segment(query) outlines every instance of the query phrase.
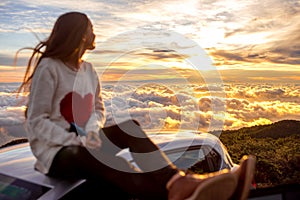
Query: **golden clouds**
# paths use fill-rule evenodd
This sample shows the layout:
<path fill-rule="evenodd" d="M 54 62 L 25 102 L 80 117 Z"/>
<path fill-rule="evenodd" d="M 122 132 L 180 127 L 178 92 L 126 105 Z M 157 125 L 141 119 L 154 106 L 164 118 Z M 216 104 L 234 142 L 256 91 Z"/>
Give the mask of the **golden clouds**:
<path fill-rule="evenodd" d="M 164 121 L 165 124 L 164 125 L 163 130 L 175 130 L 175 131 L 179 129 L 180 127 L 180 121 L 173 119 L 172 118 L 168 116 Z"/>
<path fill-rule="evenodd" d="M 189 84 L 130 82 L 124 83 L 120 84 L 110 83 L 104 83 L 102 90 L 106 108 L 107 125 L 130 118 L 137 119 L 145 130 L 171 130 L 186 129 L 195 131 L 199 130 L 205 132 L 216 129 L 235 129 L 244 127 L 269 123 L 285 119 L 289 119 L 300 120 L 300 84 L 259 84 L 255 83 L 225 84 L 225 89 L 226 97 L 211 96 L 212 90 L 218 91 L 217 87 L 208 87 L 205 85 L 193 84 Z M 19 84 L 11 83 L 9 84 L 0 84 L 0 105 L 2 105 L 0 111 L 1 123 L 7 125 L 21 123 L 24 119 L 23 113 L 25 106 L 25 101 L 20 103 L 16 96 L 15 90 Z M 27 98 L 25 94 L 22 99 Z M 225 109 L 218 109 L 221 107 Z"/>
<path fill-rule="evenodd" d="M 212 96 L 208 95 L 214 91 L 209 91 L 205 85 L 201 86 L 194 84 L 163 84 L 157 83 L 140 85 L 136 83 L 131 86 L 121 86 L 118 94 L 112 95 L 112 104 L 108 104 L 108 113 L 115 113 L 115 115 L 108 115 L 108 123 L 113 122 L 114 116 L 123 120 L 126 118 L 126 113 L 130 113 L 127 117 L 133 118 L 141 122 L 145 129 L 152 129 L 159 130 L 172 129 L 176 130 L 181 129 L 198 130 L 206 132 L 211 130 L 223 128 L 224 129 L 234 129 L 249 126 L 266 124 L 283 119 L 293 119 L 300 120 L 298 113 L 300 112 L 300 90 L 299 85 L 281 85 L 281 86 L 270 84 L 266 85 L 254 84 L 225 84 L 227 98 Z M 136 91 L 129 95 L 127 91 Z M 218 90 L 217 87 L 209 89 Z M 224 109 L 219 109 L 224 105 Z M 122 93 L 127 94 L 123 97 Z"/>

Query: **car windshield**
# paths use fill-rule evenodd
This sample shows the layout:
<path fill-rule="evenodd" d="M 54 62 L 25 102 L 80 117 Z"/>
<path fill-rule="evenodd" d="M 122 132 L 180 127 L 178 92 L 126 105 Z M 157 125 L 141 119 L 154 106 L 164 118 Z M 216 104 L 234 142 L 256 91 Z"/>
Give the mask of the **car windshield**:
<path fill-rule="evenodd" d="M 168 152 L 166 152 L 171 161 L 179 168 L 184 169 L 188 167 L 186 166 L 191 166 L 198 162 L 199 160 L 203 160 L 204 158 L 204 154 L 202 149 L 189 149 L 184 151 L 179 150 L 175 152 L 174 151 Z"/>
<path fill-rule="evenodd" d="M 204 173 L 217 171 L 226 168 L 230 168 L 229 163 L 228 163 L 222 157 L 216 150 L 211 148 L 210 146 L 203 145 L 201 146 L 196 146 L 186 149 L 178 149 L 171 151 L 167 151 L 166 153 L 167 155 L 173 163 L 181 169 L 189 169 L 193 171 L 196 171 L 200 173 Z"/>

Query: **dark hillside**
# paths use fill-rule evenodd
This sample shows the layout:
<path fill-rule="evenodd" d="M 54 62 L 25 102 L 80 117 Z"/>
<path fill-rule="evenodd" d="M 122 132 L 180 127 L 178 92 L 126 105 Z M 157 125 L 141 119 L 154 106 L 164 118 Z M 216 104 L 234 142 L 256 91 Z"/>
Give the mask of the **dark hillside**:
<path fill-rule="evenodd" d="M 222 131 L 220 139 L 228 149 L 230 155 L 235 163 L 239 163 L 239 160 L 242 156 L 251 154 L 256 156 L 257 162 L 257 168 L 255 177 L 258 187 L 266 187 L 284 184 L 296 183 L 300 184 L 300 121 L 290 120 L 286 120 L 277 122 L 270 125 L 264 125 L 245 128 L 242 128 L 238 130 L 234 130 Z"/>
<path fill-rule="evenodd" d="M 222 134 L 238 134 L 242 133 L 247 134 L 254 138 L 265 138 L 269 137 L 275 139 L 286 137 L 294 135 L 300 135 L 300 121 L 292 120 L 282 120 L 284 121 L 279 121 L 269 125 L 264 125 L 249 127 L 242 128 L 238 130 L 232 130 L 222 131 Z"/>

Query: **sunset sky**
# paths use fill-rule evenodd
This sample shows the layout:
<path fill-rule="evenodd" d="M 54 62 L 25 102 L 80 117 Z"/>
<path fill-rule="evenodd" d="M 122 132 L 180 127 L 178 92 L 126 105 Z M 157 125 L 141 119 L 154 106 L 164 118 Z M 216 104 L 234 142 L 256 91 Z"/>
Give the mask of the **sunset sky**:
<path fill-rule="evenodd" d="M 77 1 L 68 0 L 58 1 L 25 0 L 7 1 L 0 2 L 0 62 L 1 82 L 17 81 L 23 74 L 19 74 L 25 64 L 24 58 L 30 52 L 24 52 L 20 55 L 17 68 L 12 68 L 13 58 L 17 50 L 23 47 L 31 47 L 38 43 L 37 36 L 42 40 L 48 36 L 54 23 L 58 16 L 67 11 L 80 11 L 86 13 L 92 19 L 97 37 L 97 48 L 93 53 L 95 66 L 101 68 L 101 61 L 98 55 L 114 58 L 116 51 L 124 52 L 124 44 L 128 46 L 134 42 L 143 38 L 132 37 L 129 42 L 127 37 L 118 37 L 118 35 L 133 31 L 138 28 L 158 29 L 173 31 L 195 42 L 207 52 L 218 70 L 235 70 L 233 71 L 221 71 L 225 80 L 235 81 L 245 77 L 250 80 L 265 80 L 299 82 L 300 60 L 300 1 L 292 0 L 239 1 L 235 0 L 188 0 L 183 2 L 175 0 L 143 1 L 144 0 L 122 1 L 115 0 L 99 1 L 93 0 Z M 131 53 L 136 64 L 139 55 L 138 65 L 143 65 L 142 59 L 148 63 L 168 56 L 168 62 L 173 62 L 173 67 L 183 67 L 173 52 L 153 52 L 149 51 L 142 55 L 135 52 Z M 128 59 L 117 62 L 118 66 L 132 66 L 132 62 Z M 100 45 L 115 37 L 119 39 L 111 42 L 108 50 Z M 177 48 L 184 48 L 175 43 L 169 50 L 177 51 Z M 154 46 L 159 50 L 160 46 Z"/>
<path fill-rule="evenodd" d="M 48 36 L 58 16 L 69 11 L 78 11 L 86 13 L 93 23 L 96 36 L 96 50 L 87 53 L 85 59 L 92 62 L 97 70 L 102 81 L 108 83 L 104 88 L 104 97 L 112 98 L 110 82 L 138 82 L 143 84 L 132 88 L 135 92 L 131 99 L 131 116 L 144 116 L 143 120 L 147 126 L 147 117 L 151 108 L 152 127 L 162 123 L 159 118 L 155 118 L 157 112 L 164 116 L 164 126 L 171 128 L 178 127 L 180 123 L 186 128 L 195 120 L 190 117 L 194 100 L 201 111 L 191 115 L 201 121 L 202 126 L 207 128 L 208 120 L 212 115 L 209 104 L 211 100 L 206 97 L 213 93 L 213 88 L 201 86 L 202 83 L 213 82 L 224 84 L 224 95 L 218 98 L 226 98 L 225 128 L 233 128 L 268 123 L 282 119 L 300 119 L 300 0 L 252 0 L 188 0 L 184 1 L 174 0 L 105 0 L 83 0 L 79 1 L 67 0 L 20 0 L 10 1 L 2 0 L 0 4 L 0 107 L 0 125 L 13 123 L 4 121 L 16 117 L 23 110 L 22 106 L 13 106 L 11 84 L 21 81 L 30 51 L 23 51 L 19 54 L 17 65 L 13 65 L 15 53 L 22 47 L 33 47 L 38 43 L 38 39 L 43 40 Z M 106 101 L 109 112 L 123 107 L 113 105 L 122 102 L 114 96 L 115 101 Z M 168 88 L 162 88 L 160 84 L 147 89 L 149 82 L 174 84 Z M 173 95 L 185 102 L 179 107 L 171 101 Z M 193 96 L 192 101 L 183 99 L 188 95 Z M 156 109 L 163 107 L 163 114 Z M 137 110 L 138 105 L 145 109 Z M 123 85 L 121 95 L 125 94 Z M 183 84 L 192 84 L 184 88 Z M 158 95 L 152 91 L 159 90 Z"/>

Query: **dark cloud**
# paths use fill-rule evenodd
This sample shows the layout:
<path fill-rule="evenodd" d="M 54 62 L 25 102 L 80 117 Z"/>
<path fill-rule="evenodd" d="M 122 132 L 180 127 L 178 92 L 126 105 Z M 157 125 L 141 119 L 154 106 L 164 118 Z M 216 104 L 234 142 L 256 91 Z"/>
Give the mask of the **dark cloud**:
<path fill-rule="evenodd" d="M 219 50 L 211 48 L 210 51 L 211 56 L 213 56 L 215 61 L 215 65 L 233 65 L 237 62 L 253 63 L 266 62 L 282 64 L 300 65 L 300 38 L 299 31 L 300 33 L 300 28 L 299 28 L 285 35 L 284 35 L 279 39 L 273 41 L 258 45 L 252 45 L 236 48 L 238 49 L 226 50 Z"/>
<path fill-rule="evenodd" d="M 99 49 L 95 49 L 97 50 L 93 50 L 92 54 L 94 54 L 99 55 L 97 54 L 101 55 L 108 54 L 108 55 L 115 54 L 122 54 L 126 53 L 125 51 L 115 50 L 109 50 Z M 101 45 L 100 43 L 99 45 Z"/>
<path fill-rule="evenodd" d="M 142 56 L 146 58 L 146 59 L 150 59 L 154 61 L 154 62 L 158 60 L 161 61 L 172 61 L 183 60 L 189 57 L 188 55 L 183 55 L 176 53 L 172 53 L 175 51 L 163 51 L 159 50 L 161 51 L 153 51 L 153 53 L 137 53 L 134 55 L 138 56 Z"/>
<path fill-rule="evenodd" d="M 190 56 L 184 54 L 180 54 L 174 50 L 170 49 L 158 49 L 146 48 L 137 51 L 117 50 L 104 49 L 100 49 L 96 50 L 91 53 L 93 57 L 97 58 L 97 62 L 99 62 L 99 65 L 104 66 L 110 65 L 123 67 L 130 66 L 136 66 L 137 61 L 138 63 L 142 62 L 139 60 L 143 59 L 145 63 L 142 63 L 142 65 L 146 65 L 157 62 L 163 62 L 163 61 L 167 62 L 182 61 Z"/>
<path fill-rule="evenodd" d="M 213 111 L 212 110 L 212 105 L 211 105 L 212 103 L 210 98 L 201 98 L 198 103 L 199 109 L 200 110 L 203 112 Z"/>
<path fill-rule="evenodd" d="M 300 34 L 299 36 L 300 28 L 299 20 L 300 14 L 300 2 L 295 0 L 287 1 L 268 0 L 263 2 L 254 2 L 241 9 L 240 13 L 241 16 L 236 15 L 235 18 L 231 18 L 231 22 L 235 22 L 238 26 L 234 29 L 229 28 L 225 28 L 224 38 L 229 40 L 234 42 L 234 38 L 245 37 L 245 41 L 248 36 L 250 39 L 252 34 L 254 38 L 258 37 L 258 42 L 252 39 L 254 43 L 245 45 L 236 43 L 237 44 L 228 44 L 231 50 L 224 50 L 220 49 L 215 52 L 216 57 L 220 59 L 223 58 L 224 62 L 217 62 L 218 66 L 224 64 L 228 65 L 232 64 L 236 61 L 241 61 L 253 63 L 263 62 L 267 62 L 279 64 L 283 64 L 300 65 Z M 238 19 L 243 18 L 244 23 L 239 24 Z M 261 42 L 263 38 L 265 38 L 265 42 Z M 245 13 L 241 13 L 244 9 Z"/>
<path fill-rule="evenodd" d="M 175 52 L 174 50 L 164 49 L 154 49 L 153 52 L 156 53 L 162 53 Z"/>
<path fill-rule="evenodd" d="M 217 21 L 226 23 L 230 22 L 235 21 L 236 16 L 234 14 L 227 11 L 221 11 L 223 12 L 219 12 L 214 15 L 214 16 L 206 18 L 206 21 L 211 22 L 217 22 Z"/>
<path fill-rule="evenodd" d="M 1 54 L 0 52 L 0 65 L 5 66 L 15 66 L 14 64 L 15 59 L 15 55 L 9 55 Z M 16 61 L 16 66 L 22 66 L 26 66 L 28 62 L 28 58 L 24 57 L 22 57 L 18 56 Z"/>
<path fill-rule="evenodd" d="M 267 31 L 274 31 L 280 26 L 282 26 L 282 23 L 271 20 L 266 20 L 263 18 L 259 18 L 255 17 L 251 19 L 250 19 L 246 26 L 237 28 L 232 30 L 227 30 L 224 35 L 225 39 L 226 38 L 233 36 L 236 36 L 249 34 L 256 33 L 261 33 Z"/>
<path fill-rule="evenodd" d="M 214 57 L 216 61 L 215 65 L 228 65 L 236 63 L 231 61 L 247 61 L 247 56 L 243 55 L 245 54 L 240 52 L 234 51 L 228 51 L 224 50 L 210 49 L 211 51 L 210 55 Z"/>
<path fill-rule="evenodd" d="M 246 103 L 246 107 L 249 103 L 246 102 L 248 101 L 236 99 L 227 99 L 226 101 L 226 105 L 227 109 L 242 110 L 244 109 Z"/>
<path fill-rule="evenodd" d="M 275 63 L 284 63 L 296 65 L 299 65 L 300 63 L 300 22 L 296 30 L 294 30 L 282 36 L 282 39 L 275 41 L 269 49 L 270 56 L 266 58 L 268 60 Z"/>

